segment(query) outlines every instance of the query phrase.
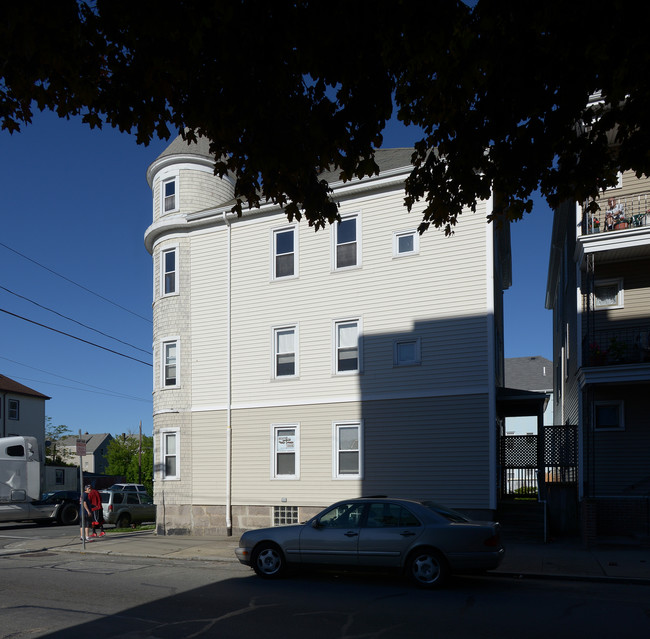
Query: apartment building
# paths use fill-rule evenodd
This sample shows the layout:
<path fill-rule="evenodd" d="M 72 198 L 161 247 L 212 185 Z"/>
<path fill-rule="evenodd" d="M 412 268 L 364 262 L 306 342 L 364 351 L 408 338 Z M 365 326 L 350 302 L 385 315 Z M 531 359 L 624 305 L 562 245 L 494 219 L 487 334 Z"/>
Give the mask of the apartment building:
<path fill-rule="evenodd" d="M 503 385 L 503 289 L 510 285 L 509 228 L 486 223 L 493 200 L 480 202 L 475 213 L 466 210 L 450 238 L 435 230 L 418 235 L 419 212 L 406 213 L 403 185 L 411 170 L 411 149 L 381 149 L 377 154 L 380 175 L 344 183 L 334 174 L 327 175 L 340 211 L 341 221 L 317 233 L 305 223 L 290 222 L 279 207 L 267 204 L 238 216 L 232 214 L 233 181 L 216 177 L 205 139 L 189 145 L 179 137 L 149 167 L 147 177 L 153 196 L 153 220 L 145 234 L 145 244 L 153 259 L 153 294 L 155 499 L 159 534 L 217 534 L 303 520 L 337 499 L 376 494 L 435 499 L 474 515 L 490 518 L 497 508 L 497 439 L 500 431 L 496 388 Z"/>

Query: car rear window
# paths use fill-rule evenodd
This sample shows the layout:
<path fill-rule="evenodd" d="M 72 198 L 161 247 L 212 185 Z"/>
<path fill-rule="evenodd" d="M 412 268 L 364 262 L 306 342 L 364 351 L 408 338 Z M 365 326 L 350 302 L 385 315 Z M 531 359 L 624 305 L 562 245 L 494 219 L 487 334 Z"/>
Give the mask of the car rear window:
<path fill-rule="evenodd" d="M 110 494 L 108 493 L 100 493 L 101 501 L 103 503 L 108 503 L 110 499 Z"/>
<path fill-rule="evenodd" d="M 422 502 L 424 506 L 451 522 L 465 522 L 470 521 L 470 519 L 457 511 L 432 501 L 426 501 Z"/>

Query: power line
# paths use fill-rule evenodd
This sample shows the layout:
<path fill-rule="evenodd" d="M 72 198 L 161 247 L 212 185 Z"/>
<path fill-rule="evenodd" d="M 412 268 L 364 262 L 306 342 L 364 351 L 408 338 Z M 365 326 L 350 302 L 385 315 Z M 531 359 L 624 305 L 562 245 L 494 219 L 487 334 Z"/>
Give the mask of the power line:
<path fill-rule="evenodd" d="M 3 312 L 9 315 L 30 323 L 63 335 L 95 347 L 112 353 L 120 356 L 146 365 L 152 368 L 152 364 L 108 348 L 59 330 L 53 328 L 35 321 L 16 314 L 1 308 L 0 307 L 0 312 Z"/>
<path fill-rule="evenodd" d="M 73 322 L 87 329 L 95 332 L 103 336 L 118 342 L 149 355 L 151 354 L 151 352 L 131 344 L 118 338 L 112 336 L 99 330 L 89 326 L 79 321 L 60 313 L 37 302 L 10 290 L 3 286 L 0 286 L 1 289 L 19 298 L 29 302 L 36 306 L 59 316 L 60 317 Z"/>
<path fill-rule="evenodd" d="M 81 381 L 59 375 L 46 370 L 27 365 L 23 363 L 1 356 L 1 359 L 26 368 L 43 373 L 74 383 L 89 387 L 89 389 L 95 389 L 95 391 L 80 388 L 74 389 L 73 387 L 55 383 L 17 376 L 16 377 L 23 380 L 36 382 L 40 384 L 49 384 L 86 392 L 98 392 L 105 391 L 101 394 L 107 394 L 112 396 L 144 402 L 149 402 L 152 400 L 132 396 L 89 384 Z"/>
<path fill-rule="evenodd" d="M 1 246 L 27 260 L 68 282 L 97 297 L 108 303 L 121 309 L 150 323 L 153 321 L 99 294 L 55 271 L 33 259 L 25 255 L 1 242 L 0 245 Z"/>

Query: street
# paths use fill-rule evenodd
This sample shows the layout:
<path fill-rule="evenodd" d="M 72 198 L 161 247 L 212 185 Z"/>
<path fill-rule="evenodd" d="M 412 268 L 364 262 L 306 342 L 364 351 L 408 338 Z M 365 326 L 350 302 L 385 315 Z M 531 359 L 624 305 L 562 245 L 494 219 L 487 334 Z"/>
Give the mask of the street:
<path fill-rule="evenodd" d="M 301 572 L 279 582 L 263 581 L 239 563 L 135 558 L 47 551 L 0 556 L 0 636 L 6 639 L 41 637 L 145 638 L 238 637 L 341 639 L 385 637 L 521 638 L 558 638 L 574 636 L 644 638 L 650 635 L 650 586 L 554 580 L 517 579 L 491 576 L 455 578 L 447 589 L 433 592 L 420 591 L 395 576 L 381 575 Z M 41 527 L 20 526 L 0 527 L 0 543 L 22 536 L 76 534 L 76 527 Z"/>

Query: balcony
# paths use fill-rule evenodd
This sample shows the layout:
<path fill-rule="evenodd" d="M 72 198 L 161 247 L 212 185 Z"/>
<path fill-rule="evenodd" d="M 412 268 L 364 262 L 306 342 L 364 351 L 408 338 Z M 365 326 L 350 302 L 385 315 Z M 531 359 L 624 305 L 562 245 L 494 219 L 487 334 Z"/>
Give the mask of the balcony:
<path fill-rule="evenodd" d="M 615 366 L 629 364 L 650 363 L 650 321 L 646 324 L 641 326 L 594 331 L 592 336 L 583 338 L 583 365 L 588 367 Z"/>
<path fill-rule="evenodd" d="M 611 197 L 606 200 L 604 198 L 599 201 L 601 209 L 593 213 L 588 210 L 588 203 L 584 204 L 583 229 L 583 235 L 614 232 L 650 226 L 650 193 L 640 193 L 623 197 Z"/>

